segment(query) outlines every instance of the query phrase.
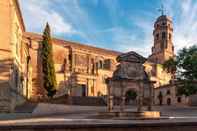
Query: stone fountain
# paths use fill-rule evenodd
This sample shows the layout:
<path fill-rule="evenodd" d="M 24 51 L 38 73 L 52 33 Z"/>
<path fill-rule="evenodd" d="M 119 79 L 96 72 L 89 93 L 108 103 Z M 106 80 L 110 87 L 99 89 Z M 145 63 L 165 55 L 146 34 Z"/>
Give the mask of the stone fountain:
<path fill-rule="evenodd" d="M 117 57 L 117 62 L 120 62 L 119 63 L 111 78 L 107 78 L 106 81 L 108 89 L 108 90 L 107 111 L 105 112 L 100 113 L 101 115 L 115 117 L 134 118 L 160 118 L 160 112 L 156 111 L 152 111 L 153 95 L 153 85 L 154 81 L 150 81 L 148 76 L 145 71 L 144 68 L 143 64 L 145 63 L 146 59 L 140 55 L 136 53 L 131 51 L 132 52 L 124 53 Z M 126 111 L 125 109 L 125 105 L 126 93 L 128 90 L 132 90 L 136 92 L 137 94 L 137 99 L 136 97 L 137 105 L 137 110 L 135 111 Z M 114 98 L 117 97 L 121 99 L 121 101 L 118 109 L 115 109 L 114 102 Z M 147 108 L 144 111 L 144 99 L 148 100 Z"/>

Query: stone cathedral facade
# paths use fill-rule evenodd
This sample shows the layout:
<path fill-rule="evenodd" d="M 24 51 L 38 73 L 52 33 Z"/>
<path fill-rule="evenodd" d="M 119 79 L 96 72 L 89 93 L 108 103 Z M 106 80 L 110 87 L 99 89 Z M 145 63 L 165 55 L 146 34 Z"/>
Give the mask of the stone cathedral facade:
<path fill-rule="evenodd" d="M 105 83 L 105 79 L 111 76 L 115 68 L 116 64 L 116 57 L 121 53 L 114 51 L 108 50 L 90 46 L 68 41 L 53 38 L 53 54 L 55 66 L 57 82 L 57 95 L 55 96 L 60 96 L 66 94 L 73 96 L 99 96 L 106 95 L 107 88 Z M 45 91 L 43 90 L 42 83 L 42 73 L 40 55 L 40 45 L 42 40 L 42 36 L 37 34 L 31 33 L 24 33 L 23 39 L 26 44 L 28 44 L 29 54 L 31 58 L 30 63 L 32 71 L 31 70 L 32 88 L 31 93 L 32 99 L 36 99 L 35 96 L 42 98 Z"/>
<path fill-rule="evenodd" d="M 12 111 L 16 105 L 23 103 L 26 99 L 39 100 L 45 97 L 46 92 L 42 86 L 42 70 L 40 56 L 40 47 L 42 39 L 42 35 L 28 32 L 25 29 L 22 14 L 19 5 L 18 0 L 1 0 L 0 3 L 0 66 L 0 111 Z M 105 81 L 106 77 L 111 77 L 117 65 L 116 57 L 122 53 L 120 52 L 104 49 L 69 41 L 53 38 L 53 52 L 57 82 L 57 92 L 56 96 L 60 96 L 66 94 L 73 96 L 101 96 L 107 94 L 107 87 Z M 147 72 L 151 79 L 157 82 L 154 84 L 155 92 L 155 103 L 158 104 L 158 92 L 165 92 L 169 90 L 171 91 L 170 98 L 174 100 L 176 97 L 174 88 L 162 87 L 165 85 L 169 85 L 171 78 L 171 74 L 166 73 L 162 68 L 162 64 L 171 57 L 174 57 L 174 47 L 172 42 L 173 34 L 173 27 L 171 18 L 164 15 L 162 15 L 155 21 L 153 34 L 154 38 L 154 44 L 152 48 L 152 54 L 147 59 L 147 61 L 144 65 Z"/>
<path fill-rule="evenodd" d="M 153 34 L 154 44 L 152 48 L 152 52 L 147 61 L 144 65 L 146 69 L 146 71 L 149 75 L 150 79 L 156 82 L 154 85 L 154 104 L 159 105 L 169 105 L 174 104 L 172 105 L 181 104 L 187 104 L 189 99 L 184 96 L 177 96 L 176 85 L 173 79 L 172 74 L 166 72 L 163 68 L 163 66 L 164 62 L 170 58 L 174 58 L 175 54 L 174 55 L 173 35 L 173 23 L 171 18 L 167 16 L 162 14 L 161 16 L 157 18 L 155 24 L 154 22 L 154 27 Z"/>

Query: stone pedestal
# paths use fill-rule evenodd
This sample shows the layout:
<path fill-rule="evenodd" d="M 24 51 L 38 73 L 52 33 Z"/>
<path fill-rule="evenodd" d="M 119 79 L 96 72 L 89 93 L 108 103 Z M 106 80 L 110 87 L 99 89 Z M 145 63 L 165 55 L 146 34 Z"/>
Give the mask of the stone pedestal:
<path fill-rule="evenodd" d="M 150 95 L 149 100 L 148 111 L 152 111 L 153 99 L 154 95 L 153 97 L 153 86 L 150 86 L 149 89 L 149 93 Z M 151 83 L 151 85 L 152 85 L 152 84 Z"/>
<path fill-rule="evenodd" d="M 108 98 L 108 102 L 107 107 L 108 105 L 108 110 L 110 113 L 113 109 L 113 96 L 109 96 Z"/>
<path fill-rule="evenodd" d="M 123 95 L 120 107 L 120 111 L 123 112 L 125 108 L 125 101 L 126 97 L 124 96 Z"/>

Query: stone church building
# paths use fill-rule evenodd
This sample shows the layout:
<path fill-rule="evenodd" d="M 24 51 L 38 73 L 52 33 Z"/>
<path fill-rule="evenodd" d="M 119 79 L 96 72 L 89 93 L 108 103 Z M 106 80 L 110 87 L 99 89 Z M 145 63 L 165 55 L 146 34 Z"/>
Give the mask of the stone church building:
<path fill-rule="evenodd" d="M 26 31 L 18 0 L 1 0 L 0 5 L 0 62 L 0 111 L 12 111 L 16 105 L 21 104 L 28 99 L 35 100 L 39 100 L 43 98 L 46 92 L 42 86 L 42 71 L 40 55 L 40 47 L 42 39 L 42 35 Z M 78 43 L 55 38 L 53 38 L 53 52 L 55 67 L 57 82 L 57 97 L 63 95 L 67 94 L 71 96 L 102 96 L 107 94 L 107 87 L 105 81 L 106 77 L 111 77 L 115 69 L 117 64 L 116 60 L 117 56 L 121 54 L 121 52 L 104 49 Z M 162 67 L 162 64 L 171 57 L 174 57 L 174 48 L 172 40 L 173 38 L 173 28 L 172 19 L 162 14 L 156 21 L 154 25 L 153 35 L 154 39 L 154 44 L 152 48 L 152 54 L 147 59 L 147 61 L 144 66 L 151 80 L 156 81 L 154 86 L 155 90 L 155 104 L 159 104 L 158 95 L 162 93 L 163 97 L 163 104 L 169 103 L 169 98 L 170 100 L 170 104 L 177 104 L 176 89 L 171 86 L 163 86 L 170 84 L 171 74 L 165 72 Z"/>
<path fill-rule="evenodd" d="M 172 104 L 174 105 L 187 104 L 189 99 L 184 96 L 177 96 L 177 91 L 176 85 L 173 79 L 173 74 L 167 73 L 163 68 L 163 66 L 164 62 L 170 58 L 174 58 L 175 54 L 174 55 L 173 35 L 173 23 L 171 18 L 165 15 L 162 15 L 157 18 L 155 24 L 154 22 L 154 27 L 153 34 L 154 44 L 152 48 L 152 52 L 147 61 L 144 65 L 146 69 L 146 71 L 149 75 L 150 79 L 156 82 L 154 86 L 154 104 L 159 105 L 163 105 L 163 104 L 167 105 L 171 105 Z"/>

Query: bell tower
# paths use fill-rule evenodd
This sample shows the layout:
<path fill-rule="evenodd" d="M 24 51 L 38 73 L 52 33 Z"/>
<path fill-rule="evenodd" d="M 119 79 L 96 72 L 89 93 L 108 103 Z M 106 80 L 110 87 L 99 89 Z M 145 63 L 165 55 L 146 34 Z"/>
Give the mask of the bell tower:
<path fill-rule="evenodd" d="M 156 22 L 154 24 L 153 36 L 154 38 L 154 44 L 152 48 L 152 53 L 149 57 L 149 60 L 153 62 L 158 64 L 162 64 L 167 60 L 172 57 L 174 57 L 174 48 L 172 40 L 173 31 L 173 27 L 172 20 L 171 18 L 165 15 L 164 16 L 163 10 L 161 10 L 162 12 L 161 16 L 157 18 Z"/>

